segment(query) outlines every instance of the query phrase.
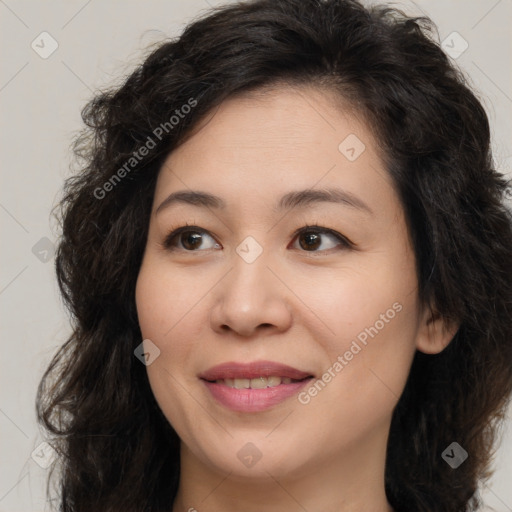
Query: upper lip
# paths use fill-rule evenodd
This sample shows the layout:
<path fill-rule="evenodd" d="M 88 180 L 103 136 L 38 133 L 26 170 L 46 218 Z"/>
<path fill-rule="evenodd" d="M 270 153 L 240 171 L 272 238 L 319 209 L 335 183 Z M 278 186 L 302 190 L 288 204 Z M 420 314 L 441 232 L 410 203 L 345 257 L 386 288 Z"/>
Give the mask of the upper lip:
<path fill-rule="evenodd" d="M 238 379 L 245 378 L 249 379 L 256 378 L 261 376 L 266 377 L 274 376 L 281 377 L 288 377 L 295 380 L 301 380 L 313 375 L 284 364 L 270 361 L 255 361 L 249 363 L 227 362 L 214 366 L 199 374 L 199 378 L 209 381 L 213 381 L 221 379 Z"/>

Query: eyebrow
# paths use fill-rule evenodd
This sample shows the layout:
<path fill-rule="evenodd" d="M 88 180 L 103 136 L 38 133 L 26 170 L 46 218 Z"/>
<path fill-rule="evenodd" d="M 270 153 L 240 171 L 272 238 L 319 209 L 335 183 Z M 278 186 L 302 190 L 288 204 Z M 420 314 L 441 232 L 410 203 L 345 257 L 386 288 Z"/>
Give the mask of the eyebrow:
<path fill-rule="evenodd" d="M 369 206 L 359 198 L 350 192 L 337 188 L 328 188 L 324 189 L 309 189 L 290 192 L 282 196 L 272 210 L 276 213 L 286 209 L 303 208 L 322 202 L 335 203 L 351 207 L 373 215 L 373 212 Z M 227 205 L 223 199 L 215 195 L 200 191 L 182 190 L 171 193 L 156 209 L 155 214 L 174 204 L 186 204 L 209 209 L 211 208 L 219 210 L 225 209 Z"/>

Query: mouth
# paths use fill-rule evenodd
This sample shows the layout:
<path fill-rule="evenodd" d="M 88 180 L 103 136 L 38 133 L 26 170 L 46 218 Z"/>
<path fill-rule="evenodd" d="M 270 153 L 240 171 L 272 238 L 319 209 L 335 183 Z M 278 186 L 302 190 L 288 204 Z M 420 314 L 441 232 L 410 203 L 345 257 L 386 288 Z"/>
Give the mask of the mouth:
<path fill-rule="evenodd" d="M 239 412 L 260 412 L 273 407 L 294 395 L 310 381 L 314 378 L 313 374 L 283 364 L 266 361 L 257 361 L 252 363 L 240 363 L 230 362 L 215 366 L 204 372 L 198 376 L 204 383 L 211 396 L 220 404 L 231 410 Z"/>
<path fill-rule="evenodd" d="M 300 370 L 291 366 L 271 361 L 256 361 L 248 363 L 227 362 L 212 367 L 200 374 L 198 378 L 211 382 L 215 382 L 219 380 L 227 381 L 234 380 L 244 380 L 255 381 L 255 386 L 264 379 L 271 382 L 271 385 L 278 385 L 282 382 L 277 382 L 277 379 L 289 379 L 299 381 L 309 377 L 313 377 L 312 373 Z M 287 380 L 283 383 L 290 383 Z M 244 387 L 250 387 L 245 385 L 244 381 Z"/>
<path fill-rule="evenodd" d="M 300 382 L 304 380 L 312 378 L 312 376 L 306 377 L 303 379 L 293 379 L 289 377 L 273 376 L 268 377 L 262 376 L 254 378 L 234 378 L 217 379 L 214 381 L 207 381 L 227 386 L 228 387 L 236 389 L 260 389 L 277 387 L 282 384 L 288 384 Z"/>

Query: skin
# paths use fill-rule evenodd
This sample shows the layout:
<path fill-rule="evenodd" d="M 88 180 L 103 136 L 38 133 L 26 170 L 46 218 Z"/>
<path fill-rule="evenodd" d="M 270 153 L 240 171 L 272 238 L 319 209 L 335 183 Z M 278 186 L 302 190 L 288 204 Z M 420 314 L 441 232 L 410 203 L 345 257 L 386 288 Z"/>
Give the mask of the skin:
<path fill-rule="evenodd" d="M 137 282 L 136 301 L 142 334 L 159 348 L 160 354 L 147 368 L 151 387 L 161 409 L 181 439 L 181 481 L 172 512 L 255 511 L 392 511 L 384 492 L 385 453 L 392 412 L 405 385 L 415 351 L 440 352 L 455 332 L 419 303 L 414 256 L 402 206 L 382 162 L 371 129 L 325 91 L 308 87 L 282 87 L 229 99 L 205 120 L 185 143 L 169 155 L 159 174 L 145 253 Z M 233 412 L 215 401 L 197 374 L 225 361 L 247 362 L 264 359 L 283 363 L 321 377 L 340 357 L 347 363 L 306 405 L 295 396 L 262 412 Z M 276 213 L 271 209 L 281 196 L 292 190 L 318 189 L 335 186 L 353 194 L 372 211 L 340 203 L 321 202 Z M 227 204 L 223 210 L 176 203 L 155 212 L 169 194 L 179 190 L 199 190 L 220 196 Z M 344 356 L 355 339 L 397 303 L 402 307 L 349 362 Z M 179 236 L 172 252 L 162 244 L 171 231 L 188 223 L 202 228 L 202 240 L 194 250 Z M 312 250 L 295 231 L 309 224 L 331 228 L 352 242 L 348 247 L 329 234 L 320 234 Z M 253 263 L 247 263 L 235 250 L 246 236 L 252 236 L 264 251 Z M 365 144 L 365 150 L 352 162 L 337 147 L 351 133 Z M 262 456 L 251 468 L 242 464 L 236 453 L 250 441 Z"/>

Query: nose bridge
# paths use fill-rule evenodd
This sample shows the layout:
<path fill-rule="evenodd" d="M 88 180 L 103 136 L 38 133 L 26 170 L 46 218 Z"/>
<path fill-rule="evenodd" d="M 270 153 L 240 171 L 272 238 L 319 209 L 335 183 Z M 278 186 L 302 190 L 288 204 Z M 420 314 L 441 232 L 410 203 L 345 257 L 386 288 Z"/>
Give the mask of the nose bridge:
<path fill-rule="evenodd" d="M 232 295 L 244 300 L 250 299 L 253 301 L 264 300 L 265 296 L 269 296 L 273 293 L 270 289 L 271 284 L 268 279 L 271 274 L 267 266 L 271 265 L 270 250 L 264 250 L 262 246 L 251 237 L 247 237 L 236 249 L 232 259 L 231 283 L 232 285 L 228 291 Z"/>
<path fill-rule="evenodd" d="M 219 285 L 216 295 L 212 316 L 213 328 L 225 330 L 227 327 L 241 334 L 250 335 L 260 326 L 273 326 L 279 329 L 287 328 L 291 320 L 290 310 L 286 294 L 286 289 L 269 268 L 273 266 L 270 251 L 266 250 L 252 237 L 247 237 L 237 247 L 232 256 L 230 264 L 231 269 Z"/>

